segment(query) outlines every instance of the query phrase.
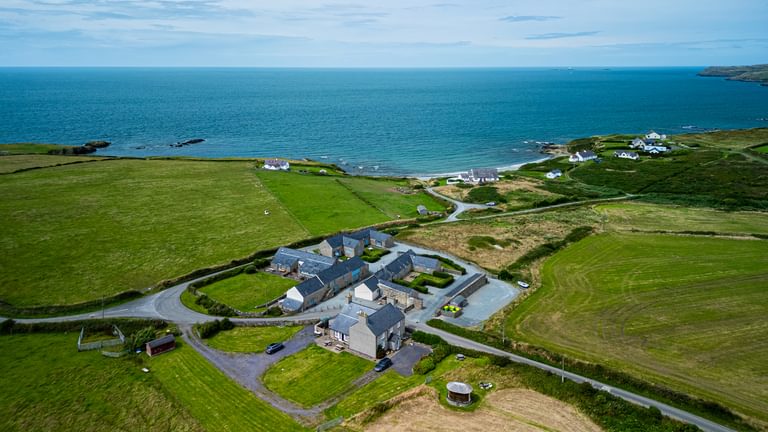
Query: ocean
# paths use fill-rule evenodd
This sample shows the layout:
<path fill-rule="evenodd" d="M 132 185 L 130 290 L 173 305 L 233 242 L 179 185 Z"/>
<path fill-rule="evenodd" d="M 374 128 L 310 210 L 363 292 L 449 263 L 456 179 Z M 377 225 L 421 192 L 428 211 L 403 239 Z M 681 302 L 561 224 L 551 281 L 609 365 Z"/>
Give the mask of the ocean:
<path fill-rule="evenodd" d="M 537 142 L 564 143 L 573 138 L 608 133 L 641 133 L 652 129 L 662 133 L 680 133 L 693 130 L 743 128 L 768 126 L 768 86 L 695 76 L 699 68 L 617 68 L 425 69 L 286 69 L 132 68 L 4 68 L 0 70 L 0 142 L 34 142 L 78 145 L 90 140 L 109 140 L 113 144 L 99 154 L 126 156 L 271 157 L 304 158 L 337 163 L 350 172 L 368 174 L 417 175 L 455 172 L 475 167 L 505 167 L 542 158 Z M 173 148 L 171 144 L 195 138 L 206 139 L 203 143 Z"/>

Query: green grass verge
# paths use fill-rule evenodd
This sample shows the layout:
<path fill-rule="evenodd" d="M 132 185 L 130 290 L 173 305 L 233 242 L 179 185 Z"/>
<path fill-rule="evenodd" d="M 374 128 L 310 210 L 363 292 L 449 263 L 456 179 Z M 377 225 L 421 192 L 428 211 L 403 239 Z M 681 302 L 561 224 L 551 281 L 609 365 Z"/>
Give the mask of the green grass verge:
<path fill-rule="evenodd" d="M 246 162 L 208 162 L 116 160 L 102 162 L 71 165 L 0 176 L 0 217 L 9 228 L 0 244 L 0 299 L 15 306 L 68 304 L 97 299 L 130 289 L 144 289 L 159 281 L 250 254 L 256 250 L 273 247 L 308 236 L 253 174 L 253 164 Z M 271 215 L 263 215 L 264 208 L 271 210 Z"/>
<path fill-rule="evenodd" d="M 220 332 L 211 338 L 205 340 L 206 343 L 213 348 L 223 351 L 232 352 L 255 353 L 261 352 L 270 344 L 274 342 L 283 342 L 290 339 L 299 331 L 304 327 L 300 326 L 288 326 L 284 327 L 276 326 L 260 326 L 256 327 L 236 327 L 230 330 Z"/>
<path fill-rule="evenodd" d="M 248 274 L 243 272 L 237 275 L 214 283 L 199 289 L 198 291 L 207 295 L 214 300 L 232 307 L 244 312 L 253 312 L 256 307 L 272 300 L 282 295 L 289 289 L 298 283 L 294 280 L 263 272 Z"/>
<path fill-rule="evenodd" d="M 768 155 L 768 144 L 753 148 L 754 151 L 761 153 L 767 153 Z"/>
<path fill-rule="evenodd" d="M 350 389 L 354 381 L 373 368 L 373 363 L 346 352 L 336 353 L 319 347 L 314 344 L 306 349 L 295 354 L 284 358 L 269 368 L 262 378 L 266 387 L 286 398 L 307 407 L 317 404 L 342 393 Z"/>
<path fill-rule="evenodd" d="M 763 385 L 768 359 L 768 324 L 761 318 L 768 315 L 768 298 L 763 294 L 768 278 L 768 245 L 767 241 L 635 234 L 607 234 L 588 238 L 556 254 L 543 265 L 543 286 L 510 314 L 506 334 L 537 345 L 625 370 L 644 379 L 721 403 L 754 418 L 768 421 L 768 387 Z"/>
<path fill-rule="evenodd" d="M 206 308 L 196 303 L 197 297 L 193 294 L 188 291 L 189 290 L 184 290 L 181 295 L 180 299 L 183 305 L 192 310 L 204 314 L 209 314 Z"/>
<path fill-rule="evenodd" d="M 217 431 L 262 431 L 269 432 L 306 430 L 289 416 L 276 409 L 230 379 L 191 348 L 182 344 L 174 351 L 153 358 L 148 362 L 152 373 L 162 384 L 199 422 L 206 430 Z"/>
<path fill-rule="evenodd" d="M 199 424 L 186 407 L 164 389 L 154 375 L 141 372 L 141 363 L 128 358 L 108 359 L 96 351 L 77 353 L 75 346 L 77 333 L 67 333 L 0 336 L 0 362 L 4 370 L 0 377 L 0 431 L 64 431 L 147 430 L 202 431 L 204 425 Z"/>

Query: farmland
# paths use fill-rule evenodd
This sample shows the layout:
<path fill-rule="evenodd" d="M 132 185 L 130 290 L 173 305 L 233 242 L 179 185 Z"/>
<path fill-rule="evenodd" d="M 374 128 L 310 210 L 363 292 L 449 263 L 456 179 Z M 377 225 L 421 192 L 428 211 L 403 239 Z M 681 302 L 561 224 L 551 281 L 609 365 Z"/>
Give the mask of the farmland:
<path fill-rule="evenodd" d="M 672 137 L 674 140 L 687 145 L 697 145 L 705 147 L 713 147 L 738 149 L 765 143 L 768 143 L 768 128 L 753 128 L 755 129 L 739 130 L 732 131 L 728 130 L 705 133 L 683 134 Z"/>
<path fill-rule="evenodd" d="M 659 382 L 704 398 L 721 402 L 744 414 L 765 421 L 768 410 L 768 368 L 768 325 L 763 318 L 768 312 L 768 302 L 764 290 L 768 277 L 768 242 L 761 240 L 739 240 L 716 238 L 639 234 L 613 233 L 590 237 L 558 253 L 545 262 L 542 271 L 542 287 L 509 315 L 507 334 L 540 346 L 629 371 L 653 382 Z"/>
<path fill-rule="evenodd" d="M 286 398 L 305 406 L 311 406 L 338 395 L 350 389 L 353 382 L 367 372 L 373 369 L 373 363 L 345 352 L 337 353 L 313 345 L 302 351 L 284 358 L 270 367 L 262 378 L 266 387 Z"/>
<path fill-rule="evenodd" d="M 153 374 L 142 374 L 139 364 L 126 359 L 109 359 L 96 352 L 77 352 L 75 347 L 76 333 L 63 334 L 42 334 L 7 336 L 0 337 L 0 362 L 3 366 L 3 372 L 0 376 L 0 429 L 7 432 L 43 430 L 48 431 L 155 430 L 202 431 L 205 427 L 195 419 L 189 410 L 166 392 Z"/>
<path fill-rule="evenodd" d="M 5 174 L 27 169 L 34 168 L 45 167 L 90 161 L 98 161 L 103 159 L 93 157 L 81 156 L 68 156 L 46 155 L 10 155 L 0 157 L 0 174 Z"/>
<path fill-rule="evenodd" d="M 236 327 L 230 330 L 220 332 L 211 338 L 205 340 L 206 343 L 213 348 L 223 351 L 231 352 L 254 353 L 262 352 L 270 343 L 286 341 L 295 335 L 303 327 L 299 326 L 260 326 L 258 327 Z"/>
<path fill-rule="evenodd" d="M 254 251 L 274 247 L 319 234 L 328 234 L 344 228 L 354 228 L 393 219 L 395 214 L 412 215 L 415 211 L 406 212 L 417 200 L 434 209 L 441 205 L 420 193 L 407 194 L 392 190 L 396 182 L 387 180 L 378 185 L 376 180 L 288 173 L 256 172 L 254 161 L 148 160 L 107 160 L 93 163 L 72 164 L 0 176 L 0 216 L 11 228 L 0 242 L 0 300 L 16 307 L 71 304 L 95 300 L 129 290 L 142 290 L 161 281 L 248 255 Z M 370 206 L 378 195 L 381 209 Z"/>
<path fill-rule="evenodd" d="M 199 289 L 200 292 L 219 302 L 245 312 L 251 311 L 258 306 L 275 299 L 283 294 L 290 288 L 298 283 L 294 280 L 263 272 L 259 272 L 251 274 L 243 272 L 235 276 L 224 279 Z"/>
<path fill-rule="evenodd" d="M 252 172 L 252 164 L 244 162 L 204 162 L 115 160 L 103 162 L 69 165 L 1 176 L 0 181 L 0 216 L 14 230 L 8 230 L 0 243 L 0 298 L 16 306 L 75 303 L 131 289 L 143 289 L 164 279 L 247 255 L 256 250 L 303 238 L 308 235 L 271 194 L 267 192 Z M 269 216 L 262 214 L 265 208 L 272 210 Z"/>

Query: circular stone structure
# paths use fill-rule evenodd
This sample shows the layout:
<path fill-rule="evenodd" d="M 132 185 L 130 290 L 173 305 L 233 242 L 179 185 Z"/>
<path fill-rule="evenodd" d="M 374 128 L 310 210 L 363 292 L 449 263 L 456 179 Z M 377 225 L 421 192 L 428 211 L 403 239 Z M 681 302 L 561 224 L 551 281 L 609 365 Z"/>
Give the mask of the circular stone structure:
<path fill-rule="evenodd" d="M 473 390 L 472 386 L 466 383 L 458 382 L 449 382 L 446 386 L 448 391 L 447 400 L 450 404 L 458 406 L 467 406 L 471 404 L 471 394 Z"/>

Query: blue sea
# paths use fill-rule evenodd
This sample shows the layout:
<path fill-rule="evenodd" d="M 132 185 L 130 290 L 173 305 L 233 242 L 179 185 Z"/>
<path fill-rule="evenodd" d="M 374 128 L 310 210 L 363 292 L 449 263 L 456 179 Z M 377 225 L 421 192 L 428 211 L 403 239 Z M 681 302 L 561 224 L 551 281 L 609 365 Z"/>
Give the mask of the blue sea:
<path fill-rule="evenodd" d="M 307 158 L 336 163 L 353 173 L 376 174 L 430 174 L 454 172 L 474 167 L 504 167 L 542 158 L 536 141 L 563 143 L 578 137 L 618 132 L 637 133 L 652 129 L 664 133 L 679 133 L 692 130 L 742 128 L 768 126 L 768 86 L 695 76 L 700 68 L 454 69 L 365 69 L 7 68 L 0 70 L 0 142 L 45 142 L 75 145 L 91 140 L 109 140 L 113 144 L 99 153 L 123 156 L 181 155 L 211 157 L 272 157 Z M 195 138 L 206 139 L 203 143 L 177 148 L 170 144 Z"/>

